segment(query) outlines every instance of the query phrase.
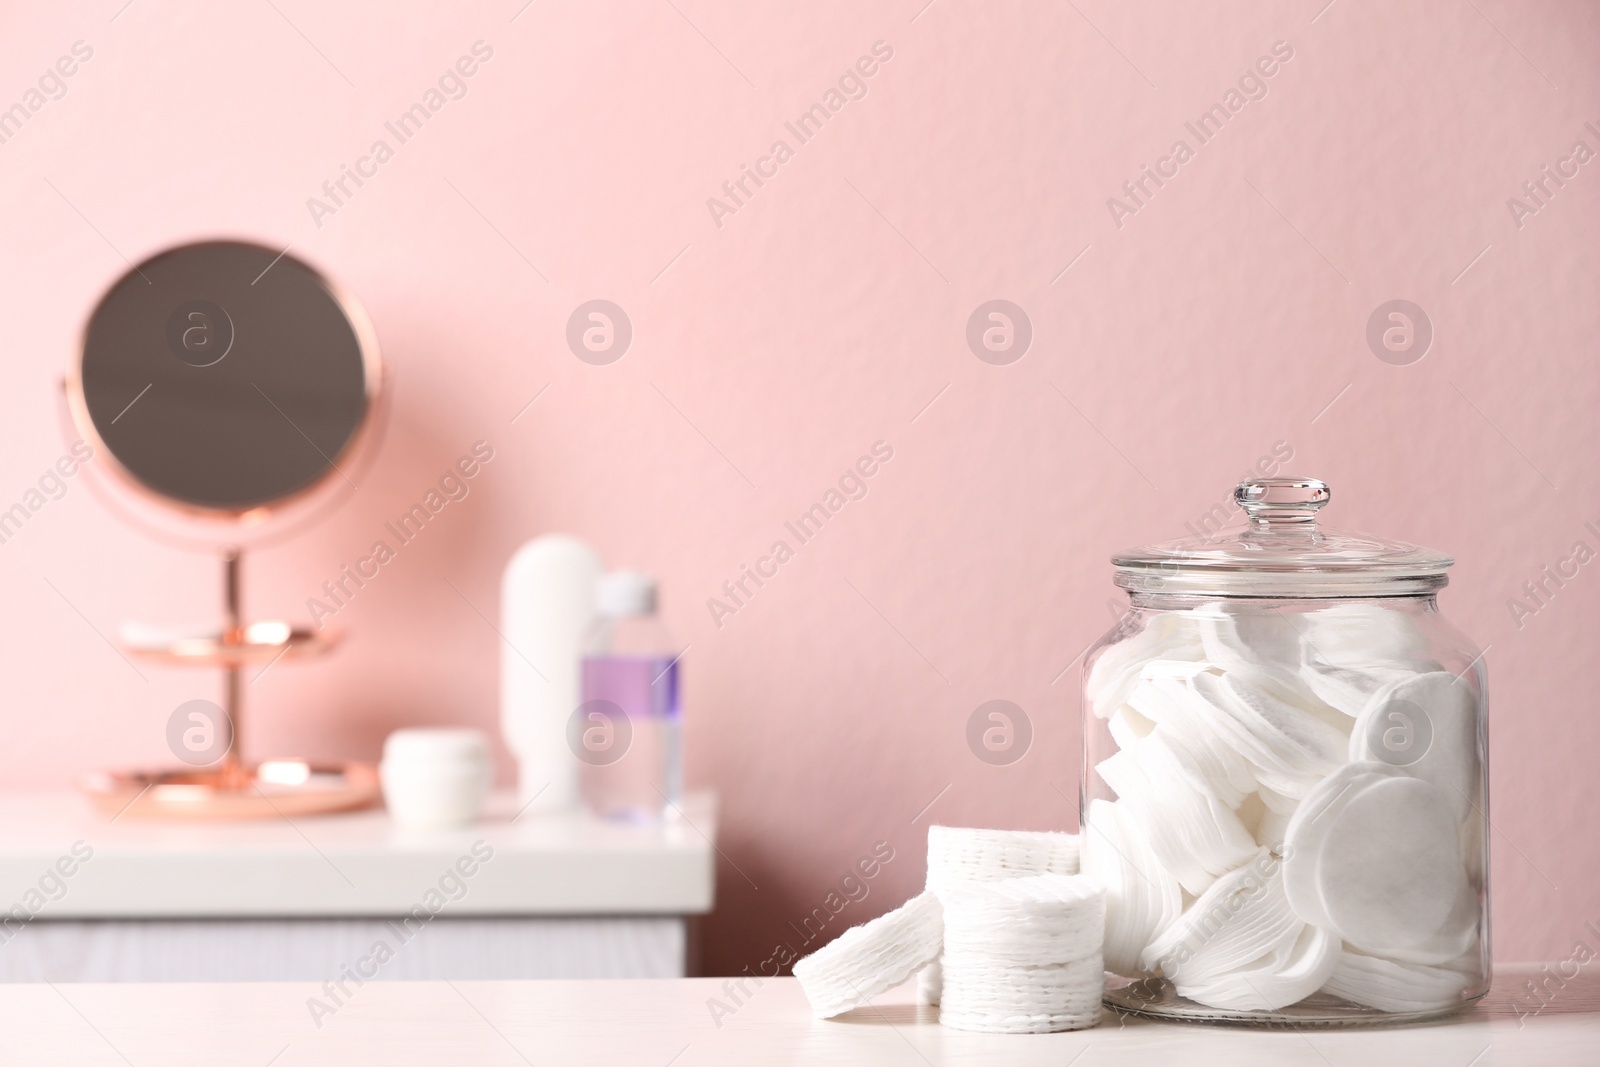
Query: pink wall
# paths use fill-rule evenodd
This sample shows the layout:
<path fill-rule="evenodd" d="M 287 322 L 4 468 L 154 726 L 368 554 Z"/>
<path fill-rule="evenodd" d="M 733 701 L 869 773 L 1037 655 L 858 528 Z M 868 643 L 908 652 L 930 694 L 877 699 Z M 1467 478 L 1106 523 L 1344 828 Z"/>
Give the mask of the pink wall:
<path fill-rule="evenodd" d="M 1600 163 L 1584 165 L 1537 213 L 1514 219 L 1506 201 L 1581 140 L 1600 151 L 1600 14 L 1584 3 L 1278 4 L 874 4 L 590 3 L 365 5 L 100 3 L 13 5 L 0 22 L 0 105 L 9 106 L 80 39 L 94 54 L 0 149 L 0 504 L 19 499 L 65 448 L 53 392 L 87 308 L 130 260 L 180 240 L 226 232 L 287 244 L 347 282 L 371 310 L 397 383 L 389 437 L 358 492 L 309 535 L 251 560 L 253 610 L 291 616 L 479 438 L 496 453 L 471 490 L 338 615 L 353 637 L 334 660 L 272 671 L 253 688 L 255 749 L 375 757 L 385 731 L 406 723 L 496 724 L 496 637 L 447 582 L 493 617 L 501 565 L 520 541 L 564 529 L 664 578 L 667 620 L 688 641 L 689 779 L 724 798 L 723 864 L 706 968 L 732 972 L 762 960 L 878 840 L 897 856 L 838 922 L 867 918 L 913 891 L 929 820 L 1057 828 L 1075 820 L 1079 751 L 1074 675 L 1051 681 L 1111 620 L 1110 551 L 1180 534 L 1278 441 L 1336 489 L 1328 520 L 1452 550 L 1460 560 L 1442 603 L 1461 628 L 1492 647 L 1495 941 L 1502 958 L 1563 956 L 1600 906 L 1593 765 L 1600 729 L 1586 672 L 1600 634 L 1600 572 L 1591 565 L 1520 621 L 1507 602 L 1599 525 L 1595 272 Z M 5 786 L 60 785 L 88 766 L 165 761 L 165 718 L 212 683 L 154 668 L 145 682 L 99 638 L 125 618 L 205 619 L 217 595 L 213 563 L 126 529 L 76 480 L 0 549 Z M 881 439 L 893 460 L 737 614 L 714 625 L 705 603 Z M 316 225 L 306 203 L 480 39 L 493 57 L 348 203 Z M 1293 53 L 1215 137 L 1119 226 L 1106 202 L 1170 146 L 1281 40 Z M 1026 758 L 998 768 L 976 760 L 963 738 L 972 709 L 993 697 L 1018 702 L 1037 732 Z M 601 368 L 578 361 L 563 342 L 568 314 L 594 297 L 625 307 L 636 335 L 623 360 Z M 1436 332 L 1427 356 L 1407 367 L 1381 363 L 1364 340 L 1369 314 L 1397 297 L 1420 304 Z M 1026 357 L 1005 367 L 979 361 L 964 340 L 973 308 L 996 297 L 1022 305 L 1035 332 Z M 893 52 L 819 134 L 802 145 L 785 128 L 881 40 Z M 781 138 L 793 156 L 719 227 L 706 201 Z"/>

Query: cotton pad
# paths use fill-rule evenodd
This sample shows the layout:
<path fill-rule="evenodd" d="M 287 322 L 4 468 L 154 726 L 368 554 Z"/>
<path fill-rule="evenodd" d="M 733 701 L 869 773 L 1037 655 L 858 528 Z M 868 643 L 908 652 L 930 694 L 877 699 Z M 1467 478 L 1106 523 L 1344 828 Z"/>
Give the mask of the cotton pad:
<path fill-rule="evenodd" d="M 829 1018 L 852 1009 L 901 982 L 939 956 L 942 947 L 943 909 L 936 894 L 924 892 L 900 907 L 865 924 L 853 927 L 829 944 L 794 964 L 793 971 L 818 1018 Z"/>
<path fill-rule="evenodd" d="M 1210 708 L 1213 727 L 1252 765 L 1259 783 L 1286 797 L 1299 798 L 1343 761 L 1348 744 L 1344 735 L 1313 714 L 1293 704 L 1265 680 L 1244 671 L 1222 676 L 1199 674 L 1190 681 L 1194 692 Z"/>
<path fill-rule="evenodd" d="M 1161 865 L 1193 895 L 1202 892 L 1217 875 L 1238 866 L 1257 849 L 1254 839 L 1206 780 L 1205 774 L 1185 752 L 1168 744 L 1160 730 L 1135 746 L 1120 751 L 1098 764 L 1096 770 L 1127 806 Z"/>
<path fill-rule="evenodd" d="M 1110 716 L 1107 722 L 1108 731 L 1119 749 L 1125 749 L 1146 737 L 1155 730 L 1155 724 L 1130 704 L 1125 704 Z"/>
<path fill-rule="evenodd" d="M 954 886 L 946 892 L 941 1022 L 954 1028 L 987 1032 L 1030 1033 L 1080 1029 L 1099 1023 L 1104 974 L 1101 946 L 1104 938 L 1105 892 L 1095 880 L 1085 877 L 1048 874 L 1004 881 Z"/>
<path fill-rule="evenodd" d="M 1317 877 L 1323 908 L 1334 928 L 1354 947 L 1371 953 L 1423 944 L 1443 927 L 1465 883 L 1455 818 L 1439 787 L 1420 780 L 1398 777 L 1371 783 L 1350 794 L 1328 828 L 1321 851 Z"/>
<path fill-rule="evenodd" d="M 1458 823 L 1471 813 L 1481 773 L 1479 754 L 1476 696 L 1469 684 L 1451 672 L 1437 671 L 1418 675 L 1408 675 L 1377 690 L 1358 717 L 1349 741 L 1349 755 L 1352 760 L 1374 760 L 1403 769 L 1407 774 L 1433 783 L 1440 788 Z"/>
<path fill-rule="evenodd" d="M 937 1006 L 941 999 L 943 978 L 942 963 L 937 957 L 917 973 L 917 998 L 919 1004 Z"/>
<path fill-rule="evenodd" d="M 1044 965 L 1100 956 L 1104 929 L 1104 889 L 1093 879 L 1081 876 L 1041 875 L 996 882 L 971 883 L 950 888 L 944 893 L 945 947 L 947 955 L 971 951 L 992 959 L 1001 959 L 1028 965 Z M 951 975 L 947 960 L 946 979 Z"/>
<path fill-rule="evenodd" d="M 1104 991 L 1104 973 L 1094 961 L 1086 960 L 1067 966 L 1026 971 L 962 973 L 947 984 L 940 1008 L 940 1022 L 955 1029 L 991 1033 L 1044 1033 L 1088 1029 L 1100 1024 Z"/>
<path fill-rule="evenodd" d="M 1140 974 L 1139 959 L 1146 945 L 1178 918 L 1183 906 L 1182 891 L 1176 880 L 1159 864 L 1142 833 L 1123 813 L 1121 804 L 1096 798 L 1090 801 L 1081 844 L 1083 873 L 1105 889 L 1105 909 L 1104 968 L 1130 978 Z"/>
<path fill-rule="evenodd" d="M 1456 823 L 1445 797 L 1437 787 L 1379 762 L 1347 764 L 1315 788 L 1292 819 L 1285 843 L 1284 885 L 1291 905 L 1303 920 L 1335 931 L 1359 950 L 1384 954 L 1430 944 L 1462 909 L 1461 899 L 1466 883 Z"/>
<path fill-rule="evenodd" d="M 1339 667 L 1308 660 L 1300 669 L 1300 679 L 1319 700 L 1350 718 L 1358 717 L 1376 694 L 1386 686 L 1434 669 L 1435 665 L 1426 661 L 1389 665 L 1370 665 L 1358 667 Z M 1310 656 L 1315 654 L 1308 646 L 1307 651 Z"/>
<path fill-rule="evenodd" d="M 1185 611 L 1153 614 L 1145 620 L 1143 629 L 1097 651 L 1092 657 L 1085 683 L 1085 692 L 1091 712 L 1103 719 L 1121 705 L 1146 665 L 1158 661 L 1193 661 L 1202 659 L 1204 655 L 1197 627 Z"/>
<path fill-rule="evenodd" d="M 1237 670 L 1278 670 L 1289 672 L 1297 669 L 1303 657 L 1300 619 L 1293 613 L 1257 610 L 1229 604 L 1206 604 L 1192 612 L 1198 627 L 1205 660 L 1224 673 Z"/>
<path fill-rule="evenodd" d="M 1208 784 L 1228 807 L 1237 807 L 1259 784 L 1250 764 L 1216 732 L 1210 720 L 1212 714 L 1208 704 L 1196 696 L 1192 689 L 1192 678 L 1198 671 L 1180 672 L 1159 669 L 1146 671 L 1128 697 L 1126 705 L 1111 720 L 1112 734 L 1121 749 L 1129 746 L 1124 737 L 1131 736 L 1142 739 L 1158 727 L 1171 743 L 1183 749 L 1200 770 Z M 1150 722 L 1153 728 L 1141 732 L 1134 723 Z M 1119 735 L 1119 718 L 1127 721 Z"/>
<path fill-rule="evenodd" d="M 1476 960 L 1482 948 L 1482 909 L 1478 892 L 1469 881 L 1464 883 L 1450 912 L 1440 929 L 1425 940 L 1409 946 L 1390 946 L 1375 954 L 1397 962 L 1430 966 L 1460 966 L 1471 969 L 1464 961 Z"/>
<path fill-rule="evenodd" d="M 1303 618 L 1304 656 L 1299 678 L 1321 701 L 1352 717 L 1360 714 L 1380 689 L 1409 677 L 1442 669 L 1428 655 L 1427 640 L 1409 614 L 1369 604 L 1342 604 L 1304 614 Z"/>
<path fill-rule="evenodd" d="M 1273 951 L 1249 967 L 1194 983 L 1175 982 L 1174 987 L 1179 994 L 1206 1006 L 1236 1011 L 1274 1011 L 1300 1001 L 1322 987 L 1332 975 L 1340 957 L 1340 945 L 1336 936 L 1308 924 L 1304 926 L 1293 944 Z"/>
<path fill-rule="evenodd" d="M 1258 795 L 1264 806 L 1275 814 L 1285 819 L 1291 817 L 1298 809 L 1301 803 L 1299 798 L 1287 796 L 1276 791 L 1265 785 L 1261 785 L 1258 790 Z"/>
<path fill-rule="evenodd" d="M 1341 956 L 1323 991 L 1360 1005 L 1396 1013 L 1429 1011 L 1457 1004 L 1471 981 L 1468 972 L 1450 967 L 1405 963 L 1370 956 L 1347 950 Z"/>
<path fill-rule="evenodd" d="M 1280 859 L 1264 848 L 1240 868 L 1222 876 L 1144 951 L 1141 962 L 1144 969 L 1186 984 L 1204 983 L 1248 967 L 1268 954 L 1291 947 L 1307 925 L 1292 912 L 1283 890 Z"/>
<path fill-rule="evenodd" d="M 1283 853 L 1282 845 L 1286 842 L 1288 825 L 1293 813 L 1283 814 L 1268 807 L 1263 813 L 1256 831 L 1257 843 Z"/>
<path fill-rule="evenodd" d="M 988 882 L 1045 873 L 1076 874 L 1079 868 L 1079 836 L 1058 832 L 1009 831 L 940 826 L 935 824 L 929 828 L 927 889 L 935 893 L 966 882 Z M 937 959 L 918 973 L 918 998 L 921 1003 L 933 1005 L 941 1003 L 942 969 Z"/>
<path fill-rule="evenodd" d="M 1396 772 L 1382 764 L 1365 762 L 1345 765 L 1326 778 L 1310 791 L 1290 818 L 1285 834 L 1283 876 L 1286 896 L 1298 916 L 1304 921 L 1323 927 L 1332 925 L 1323 906 L 1318 879 L 1322 848 L 1329 830 L 1347 798 L 1371 782 L 1394 776 Z"/>
<path fill-rule="evenodd" d="M 929 827 L 927 889 L 936 893 L 966 882 L 989 882 L 1045 873 L 1077 874 L 1079 866 L 1079 840 L 1078 835 L 1051 831 L 1007 831 L 933 825 Z"/>
<path fill-rule="evenodd" d="M 1373 603 L 1353 602 L 1339 604 L 1305 613 L 1300 617 L 1304 642 L 1319 664 L 1337 667 L 1360 667 L 1397 661 L 1427 659 L 1429 650 L 1426 637 L 1410 614 Z"/>

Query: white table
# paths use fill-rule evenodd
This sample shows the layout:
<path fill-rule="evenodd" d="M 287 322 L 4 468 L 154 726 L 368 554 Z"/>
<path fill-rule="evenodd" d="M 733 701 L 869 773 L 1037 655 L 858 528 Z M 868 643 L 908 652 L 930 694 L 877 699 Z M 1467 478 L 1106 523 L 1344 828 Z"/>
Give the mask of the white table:
<path fill-rule="evenodd" d="M 222 823 L 187 823 L 106 817 L 75 792 L 0 795 L 0 911 L 0 981 L 199 981 L 324 980 L 349 967 L 381 979 L 612 978 L 681 977 L 689 965 L 688 917 L 709 912 L 714 900 L 716 805 L 709 794 L 688 798 L 679 820 L 657 827 L 614 825 L 580 813 L 518 815 L 511 795 L 494 796 L 484 819 L 470 828 L 424 833 L 400 830 L 379 810 L 321 817 Z M 391 947 L 390 958 L 363 965 L 381 939 Z"/>
<path fill-rule="evenodd" d="M 1282 1032 L 1189 1026 L 1110 1017 L 1100 1028 L 1077 1033 L 1023 1036 L 970 1034 L 941 1027 L 934 1008 L 918 1008 L 907 986 L 835 1021 L 814 1021 L 794 979 L 770 979 L 717 1026 L 706 1003 L 730 1000 L 722 980 L 372 983 L 356 988 L 316 1025 L 306 1004 L 324 991 L 312 984 L 126 985 L 0 986 L 0 1042 L 6 1062 L 75 1065 L 243 1065 L 283 1067 L 324 1064 L 627 1065 L 670 1067 L 788 1063 L 834 1067 L 959 1064 L 1050 1065 L 1158 1064 L 1162 1067 L 1414 1067 L 1557 1067 L 1600 1063 L 1600 982 L 1587 975 L 1568 983 L 1542 1014 L 1520 1021 L 1510 1009 L 1522 979 L 1504 974 L 1484 1004 L 1447 1022 L 1402 1029 Z"/>

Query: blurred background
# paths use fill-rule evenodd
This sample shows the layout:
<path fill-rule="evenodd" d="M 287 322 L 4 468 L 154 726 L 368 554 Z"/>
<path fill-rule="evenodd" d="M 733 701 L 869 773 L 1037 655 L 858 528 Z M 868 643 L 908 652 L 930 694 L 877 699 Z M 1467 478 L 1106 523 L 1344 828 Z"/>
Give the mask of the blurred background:
<path fill-rule="evenodd" d="M 147 255 L 182 241 L 231 235 L 290 250 L 345 284 L 368 308 L 394 379 L 386 439 L 356 491 L 317 526 L 248 560 L 251 613 L 306 620 L 320 591 L 481 440 L 494 451 L 470 487 L 337 613 L 350 641 L 335 657 L 259 678 L 252 749 L 373 760 L 391 729 L 452 722 L 497 732 L 499 575 L 516 546 L 549 530 L 583 535 L 609 562 L 654 572 L 683 656 L 688 784 L 721 796 L 716 910 L 701 926 L 701 973 L 756 968 L 865 856 L 893 855 L 847 915 L 855 923 L 897 905 L 920 885 L 927 823 L 1075 828 L 1081 758 L 1077 658 L 1120 610 L 1107 559 L 1115 549 L 1214 527 L 1235 482 L 1264 463 L 1333 484 L 1327 523 L 1432 545 L 1458 557 L 1442 606 L 1489 653 L 1495 954 L 1502 959 L 1563 958 L 1600 907 L 1593 762 L 1600 739 L 1588 669 L 1600 631 L 1600 573 L 1574 550 L 1600 551 L 1594 247 L 1600 232 L 1600 13 L 1585 3 L 1105 3 L 822 2 L 782 7 L 716 2 L 389 4 L 266 0 L 226 5 L 109 1 L 8 7 L 0 36 L 0 510 L 22 501 L 70 446 L 59 394 L 86 316 L 107 285 Z M 148 537 L 109 514 L 82 479 L 68 479 L 0 543 L 1 782 L 8 790 L 70 785 L 86 768 L 169 762 L 165 725 L 178 704 L 217 696 L 211 675 L 131 667 L 106 640 L 123 619 L 200 620 L 216 615 L 215 561 Z M 620 308 L 632 333 L 619 357 L 597 364 L 569 343 L 569 319 L 594 299 Z M 968 744 L 974 709 L 994 699 L 1020 707 L 1028 739 L 1000 763 Z M 803 545 L 786 530 L 876 449 L 877 472 Z M 726 592 L 781 539 L 795 551 L 752 595 Z M 1382 341 L 1394 307 L 1417 332 Z M 1013 333 L 983 340 L 997 306 Z"/>

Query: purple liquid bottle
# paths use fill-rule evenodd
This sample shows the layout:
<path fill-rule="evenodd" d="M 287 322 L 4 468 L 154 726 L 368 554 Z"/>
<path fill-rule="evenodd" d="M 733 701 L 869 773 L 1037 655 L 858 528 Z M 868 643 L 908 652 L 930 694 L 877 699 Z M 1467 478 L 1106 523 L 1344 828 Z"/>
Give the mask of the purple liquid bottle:
<path fill-rule="evenodd" d="M 571 738 L 580 762 L 580 792 L 587 808 L 603 817 L 634 821 L 655 821 L 676 811 L 681 795 L 681 710 L 676 646 L 656 615 L 656 584 L 651 577 L 631 570 L 605 575 L 597 591 L 598 616 L 585 638 L 582 668 L 582 701 Z"/>

